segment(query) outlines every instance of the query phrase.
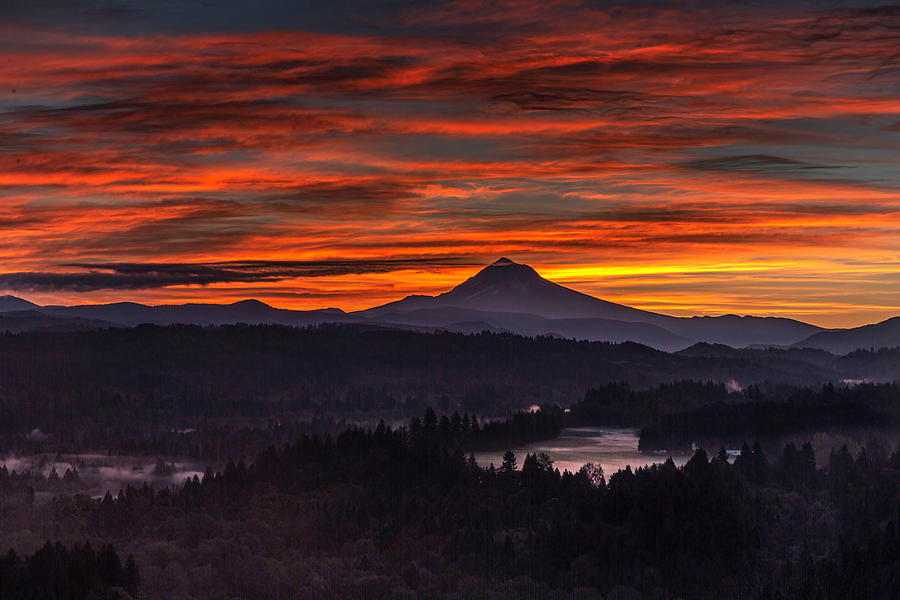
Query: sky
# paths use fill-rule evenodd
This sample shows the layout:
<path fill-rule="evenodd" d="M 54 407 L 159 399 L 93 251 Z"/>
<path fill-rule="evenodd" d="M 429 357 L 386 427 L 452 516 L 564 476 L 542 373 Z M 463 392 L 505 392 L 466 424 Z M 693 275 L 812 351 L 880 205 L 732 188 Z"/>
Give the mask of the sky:
<path fill-rule="evenodd" d="M 900 315 L 900 5 L 821 2 L 584 2 L 560 0 L 424 2 L 225 0 L 221 1 L 5 0 L 0 20 L 0 290 L 46 305 L 132 300 L 151 304 L 259 299 L 278 307 L 362 309 L 413 294 L 440 294 L 502 255 L 532 265 L 544 276 L 585 293 L 636 307 L 679 316 L 728 313 L 788 316 L 827 327 L 849 327 Z"/>

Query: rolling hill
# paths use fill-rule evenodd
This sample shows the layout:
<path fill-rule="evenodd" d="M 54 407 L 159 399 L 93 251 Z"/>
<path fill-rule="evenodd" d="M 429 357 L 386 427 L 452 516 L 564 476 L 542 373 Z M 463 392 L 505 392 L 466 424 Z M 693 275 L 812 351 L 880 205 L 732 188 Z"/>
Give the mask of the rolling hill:
<path fill-rule="evenodd" d="M 850 329 L 839 329 L 822 331 L 794 344 L 793 347 L 804 348 L 812 348 L 825 350 L 834 354 L 846 354 L 858 349 L 869 349 L 890 348 L 900 346 L 900 317 L 895 317 L 881 322 Z"/>

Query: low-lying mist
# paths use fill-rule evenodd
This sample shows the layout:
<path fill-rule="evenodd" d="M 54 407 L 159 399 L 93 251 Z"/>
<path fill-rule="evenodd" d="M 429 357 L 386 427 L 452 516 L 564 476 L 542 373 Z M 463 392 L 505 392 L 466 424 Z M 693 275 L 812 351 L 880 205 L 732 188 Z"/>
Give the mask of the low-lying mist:
<path fill-rule="evenodd" d="M 179 485 L 187 478 L 202 477 L 207 465 L 188 460 L 155 460 L 149 457 L 115 456 L 89 454 L 42 454 L 0 457 L 0 467 L 5 466 L 10 473 L 14 471 L 21 475 L 31 473 L 42 478 L 54 479 L 53 472 L 62 481 L 82 492 L 98 497 L 102 496 L 108 491 L 114 495 L 129 485 L 139 487 L 146 483 L 156 488 Z M 73 477 L 65 478 L 66 471 L 77 472 L 77 479 Z"/>

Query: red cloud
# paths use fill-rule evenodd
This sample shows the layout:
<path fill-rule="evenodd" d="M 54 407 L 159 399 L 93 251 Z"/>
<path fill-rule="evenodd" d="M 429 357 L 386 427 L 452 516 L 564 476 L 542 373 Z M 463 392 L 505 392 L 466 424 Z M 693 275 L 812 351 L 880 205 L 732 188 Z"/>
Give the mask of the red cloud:
<path fill-rule="evenodd" d="M 16 90 L 0 94 L 0 256 L 6 272 L 57 272 L 61 261 L 185 262 L 254 259 L 386 258 L 409 255 L 484 257 L 511 253 L 549 265 L 594 265 L 594 286 L 604 281 L 604 264 L 630 265 L 665 288 L 672 258 L 689 270 L 716 263 L 794 264 L 798 274 L 832 272 L 831 286 L 856 281 L 845 261 L 858 261 L 866 273 L 890 273 L 900 247 L 900 186 L 895 132 L 900 110 L 895 33 L 900 15 L 892 10 L 847 10 L 824 14 L 740 10 L 708 16 L 685 9 L 598 9 L 572 2 L 457 3 L 438 10 L 407 12 L 394 23 L 405 33 L 390 36 L 340 35 L 296 31 L 123 37 L 65 33 L 6 25 L 0 79 Z M 383 274 L 371 274 L 372 295 L 342 279 L 280 284 L 278 296 L 303 288 L 298 305 L 314 303 L 310 289 L 344 288 L 347 307 L 368 305 L 395 292 L 433 291 L 461 272 L 453 265 L 441 274 L 411 270 L 392 292 Z M 736 302 L 724 275 L 720 281 L 723 308 L 753 310 Z M 900 307 L 896 294 L 872 304 Z M 666 300 L 639 295 L 637 300 L 657 307 Z M 172 297 L 191 298 L 188 287 Z"/>

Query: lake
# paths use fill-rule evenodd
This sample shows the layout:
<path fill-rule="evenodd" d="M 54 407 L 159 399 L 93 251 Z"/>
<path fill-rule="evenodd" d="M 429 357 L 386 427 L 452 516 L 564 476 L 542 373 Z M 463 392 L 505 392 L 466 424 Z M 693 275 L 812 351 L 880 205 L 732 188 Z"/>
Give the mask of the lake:
<path fill-rule="evenodd" d="M 565 470 L 575 472 L 588 461 L 601 466 L 607 478 L 613 473 L 630 465 L 632 469 L 649 464 L 663 462 L 669 457 L 665 455 L 654 456 L 641 453 L 638 449 L 639 438 L 637 429 L 630 429 L 595 427 L 564 428 L 560 436 L 555 439 L 530 444 L 512 449 L 517 457 L 518 466 L 521 467 L 526 454 L 539 453 L 547 453 L 561 473 Z M 492 463 L 499 468 L 505 449 L 500 451 L 475 452 L 476 461 L 480 465 L 486 467 Z M 690 455 L 677 455 L 672 457 L 675 464 L 680 466 L 690 459 Z"/>

